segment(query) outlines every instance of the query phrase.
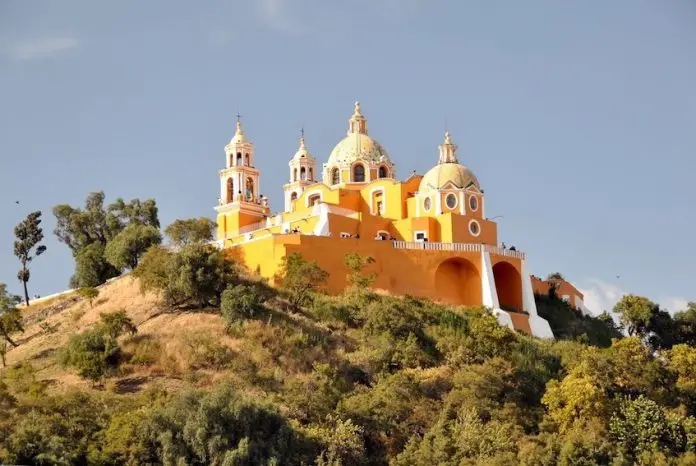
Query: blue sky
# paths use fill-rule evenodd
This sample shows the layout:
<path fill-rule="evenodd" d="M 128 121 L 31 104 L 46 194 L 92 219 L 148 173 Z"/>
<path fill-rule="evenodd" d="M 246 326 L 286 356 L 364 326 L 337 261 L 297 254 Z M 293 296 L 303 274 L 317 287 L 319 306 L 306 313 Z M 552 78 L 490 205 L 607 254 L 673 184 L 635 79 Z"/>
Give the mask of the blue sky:
<path fill-rule="evenodd" d="M 219 188 L 217 172 L 224 164 L 223 146 L 232 137 L 236 111 L 241 112 L 247 136 L 256 144 L 256 165 L 262 169 L 262 192 L 270 197 L 274 210 L 282 209 L 281 187 L 288 175 L 287 162 L 296 150 L 300 127 L 305 126 L 309 149 L 322 163 L 343 135 L 355 100 L 361 100 L 372 135 L 386 147 L 404 179 L 414 168 L 422 173 L 435 164 L 446 120 L 462 161 L 475 171 L 487 195 L 487 215 L 499 216 L 500 239 L 527 252 L 534 274 L 561 271 L 586 292 L 589 306 L 608 307 L 624 292 L 641 293 L 675 310 L 696 297 L 696 183 L 696 4 L 692 0 L 524 1 L 353 0 L 345 3 L 322 0 L 135 1 L 105 2 L 3 0 L 0 6 L 0 279 L 19 294 L 18 263 L 12 254 L 12 229 L 30 210 L 44 211 L 48 251 L 34 262 L 29 292 L 44 295 L 65 289 L 73 267 L 68 248 L 54 240 L 51 208 L 58 203 L 81 205 L 89 191 L 104 190 L 109 198 L 156 198 L 163 224 L 191 216 L 213 216 Z"/>

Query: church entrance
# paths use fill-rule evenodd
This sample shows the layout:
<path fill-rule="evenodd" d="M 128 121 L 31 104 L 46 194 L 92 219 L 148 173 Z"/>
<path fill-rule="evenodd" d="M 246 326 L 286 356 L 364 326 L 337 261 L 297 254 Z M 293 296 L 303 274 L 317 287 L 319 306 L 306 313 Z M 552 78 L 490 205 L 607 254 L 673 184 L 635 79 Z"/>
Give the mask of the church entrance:
<path fill-rule="evenodd" d="M 438 297 L 443 300 L 452 304 L 460 305 L 477 306 L 481 304 L 481 285 L 479 273 L 474 265 L 468 260 L 461 258 L 452 258 L 444 261 L 438 266 L 435 275 L 435 284 Z"/>
<path fill-rule="evenodd" d="M 522 301 L 522 287 L 521 276 L 515 267 L 511 264 L 507 262 L 498 262 L 493 267 L 493 274 L 498 296 L 499 304 L 503 310 L 521 312 L 523 308 Z"/>

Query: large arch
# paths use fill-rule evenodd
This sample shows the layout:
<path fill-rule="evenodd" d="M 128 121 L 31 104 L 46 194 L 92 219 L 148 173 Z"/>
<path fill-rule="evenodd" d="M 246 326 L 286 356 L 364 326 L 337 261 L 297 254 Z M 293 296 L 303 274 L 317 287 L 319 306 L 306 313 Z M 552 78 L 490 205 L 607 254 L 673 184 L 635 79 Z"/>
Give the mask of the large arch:
<path fill-rule="evenodd" d="M 508 262 L 502 261 L 497 263 L 493 267 L 493 274 L 499 301 L 500 307 L 505 310 L 520 312 L 523 310 L 522 291 L 522 283 L 521 276 L 517 269 Z"/>
<path fill-rule="evenodd" d="M 438 296 L 443 300 L 453 304 L 472 306 L 476 306 L 481 305 L 482 301 L 481 290 L 481 281 L 480 276 L 474 264 L 463 258 L 451 258 L 442 262 L 438 267 L 435 274 L 435 285 Z"/>

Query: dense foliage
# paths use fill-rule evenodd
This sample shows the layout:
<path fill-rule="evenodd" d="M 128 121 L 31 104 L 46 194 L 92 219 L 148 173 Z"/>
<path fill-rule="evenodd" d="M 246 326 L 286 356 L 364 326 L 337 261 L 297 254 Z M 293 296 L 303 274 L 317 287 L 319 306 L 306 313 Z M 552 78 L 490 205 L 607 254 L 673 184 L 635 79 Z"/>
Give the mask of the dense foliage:
<path fill-rule="evenodd" d="M 327 273 L 299 255 L 288 256 L 278 277 L 281 289 L 271 288 L 260 277 L 246 276 L 217 249 L 193 240 L 174 251 L 155 246 L 142 256 L 134 272 L 144 290 L 162 293 L 171 313 L 205 313 L 206 319 L 218 319 L 224 339 L 181 329 L 184 346 L 175 349 L 179 364 L 172 363 L 166 341 L 140 335 L 125 311 L 102 315 L 99 323 L 72 337 L 61 352 L 61 361 L 85 379 L 104 382 L 106 389 L 54 394 L 27 362 L 5 370 L 0 387 L 0 462 L 27 464 L 178 464 L 457 465 L 695 464 L 696 456 L 696 349 L 692 344 L 696 305 L 666 321 L 659 310 L 634 297 L 621 302 L 617 310 L 635 326 L 635 335 L 624 337 L 612 319 L 584 317 L 557 298 L 538 298 L 540 314 L 558 316 L 551 323 L 559 340 L 541 340 L 504 328 L 486 309 L 443 306 L 421 298 L 380 296 L 370 291 L 370 258 L 351 255 L 344 260 L 353 287 L 337 297 L 319 293 Z M 109 389 L 108 380 L 128 371 L 129 364 L 170 376 L 178 384 L 165 388 L 156 383 L 134 394 Z M 15 298 L 7 298 L 10 312 Z"/>
<path fill-rule="evenodd" d="M 118 276 L 121 270 L 136 266 L 139 256 L 152 244 L 156 244 L 160 242 L 158 211 L 155 200 L 150 199 L 143 201 L 135 199 L 127 203 L 121 198 L 104 208 L 105 196 L 103 192 L 96 192 L 88 195 L 83 209 L 73 207 L 66 204 L 57 205 L 52 209 L 56 220 L 55 235 L 71 249 L 76 262 L 76 271 L 70 282 L 73 288 L 94 287 L 104 283 L 108 279 Z M 119 235 L 131 225 L 142 226 L 137 232 L 132 228 L 126 235 Z M 113 240 L 117 240 L 117 244 L 110 246 Z M 105 256 L 109 250 L 109 259 Z"/>

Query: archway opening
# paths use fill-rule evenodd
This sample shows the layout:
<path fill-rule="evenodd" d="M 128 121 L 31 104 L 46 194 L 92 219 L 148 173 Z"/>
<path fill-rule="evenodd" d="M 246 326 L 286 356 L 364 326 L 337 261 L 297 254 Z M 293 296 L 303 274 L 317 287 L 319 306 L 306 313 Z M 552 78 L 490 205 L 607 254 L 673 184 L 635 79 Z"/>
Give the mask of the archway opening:
<path fill-rule="evenodd" d="M 245 155 L 245 166 L 250 166 L 250 155 L 251 154 L 247 153 Z"/>
<path fill-rule="evenodd" d="M 340 175 L 339 171 L 337 168 L 333 168 L 335 169 L 332 169 L 331 174 L 332 185 L 336 185 L 340 183 Z"/>
<path fill-rule="evenodd" d="M 468 260 L 461 258 L 451 258 L 442 262 L 438 267 L 435 274 L 435 284 L 438 297 L 447 302 L 458 305 L 476 306 L 480 305 L 482 301 L 480 276 L 475 266 Z"/>
<path fill-rule="evenodd" d="M 389 177 L 388 176 L 388 171 L 386 167 L 384 166 L 380 166 L 379 169 L 378 175 L 380 179 Z"/>
<path fill-rule="evenodd" d="M 498 262 L 493 267 L 493 273 L 500 306 L 503 310 L 509 311 L 520 312 L 523 310 L 522 297 L 522 286 L 521 275 L 513 265 L 508 262 Z"/>
<path fill-rule="evenodd" d="M 364 182 L 365 180 L 365 167 L 361 164 L 357 164 L 353 169 L 353 182 Z"/>
<path fill-rule="evenodd" d="M 305 180 L 307 179 L 306 174 L 306 169 L 305 167 L 301 167 L 300 170 L 300 179 L 304 181 Z"/>
<path fill-rule="evenodd" d="M 246 185 L 246 193 L 245 193 L 247 201 L 252 201 L 254 197 L 254 182 L 251 178 L 247 178 Z"/>
<path fill-rule="evenodd" d="M 233 180 L 232 178 L 228 178 L 227 183 L 227 193 L 226 202 L 229 203 L 233 202 L 234 191 Z"/>
<path fill-rule="evenodd" d="M 237 166 L 241 166 L 242 164 L 242 153 L 240 152 L 239 151 L 236 155 L 236 164 Z"/>

